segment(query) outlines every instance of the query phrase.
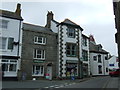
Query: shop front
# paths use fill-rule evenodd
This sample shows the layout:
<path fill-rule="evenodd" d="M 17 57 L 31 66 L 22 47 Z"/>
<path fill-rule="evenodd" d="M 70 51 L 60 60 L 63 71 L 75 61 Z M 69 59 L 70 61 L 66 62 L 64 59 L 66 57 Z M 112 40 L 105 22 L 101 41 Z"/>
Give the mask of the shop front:
<path fill-rule="evenodd" d="M 67 77 L 76 76 L 74 77 L 78 76 L 78 61 L 74 60 L 67 60 L 66 63 L 66 75 Z"/>

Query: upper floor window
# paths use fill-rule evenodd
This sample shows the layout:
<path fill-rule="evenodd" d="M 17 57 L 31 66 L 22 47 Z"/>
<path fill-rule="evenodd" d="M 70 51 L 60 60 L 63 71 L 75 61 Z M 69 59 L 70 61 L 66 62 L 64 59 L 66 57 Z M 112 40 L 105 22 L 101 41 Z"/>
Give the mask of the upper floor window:
<path fill-rule="evenodd" d="M 71 27 L 68 27 L 67 32 L 67 36 L 71 38 L 75 38 L 75 29 Z"/>
<path fill-rule="evenodd" d="M 101 60 L 101 55 L 98 55 L 98 63 L 99 63 L 103 62 Z"/>
<path fill-rule="evenodd" d="M 85 50 L 82 51 L 82 56 L 84 61 L 88 61 L 88 52 Z"/>
<path fill-rule="evenodd" d="M 87 46 L 87 38 L 83 37 L 83 38 L 82 42 L 83 46 Z"/>
<path fill-rule="evenodd" d="M 7 29 L 8 27 L 8 21 L 6 20 L 0 20 L 0 28 L 2 28 Z"/>
<path fill-rule="evenodd" d="M 0 37 L 0 49 L 6 50 L 9 49 L 13 49 L 13 46 L 14 38 L 10 38 L 9 36 L 9 38 L 5 37 Z"/>
<path fill-rule="evenodd" d="M 67 56 L 76 56 L 76 44 L 67 44 L 66 47 L 66 52 Z"/>
<path fill-rule="evenodd" d="M 38 49 L 34 49 L 34 59 L 45 59 L 45 50 Z"/>
<path fill-rule="evenodd" d="M 35 36 L 34 39 L 34 43 L 39 44 L 46 44 L 46 38 L 45 37 Z"/>
<path fill-rule="evenodd" d="M 93 60 L 96 61 L 97 60 L 97 56 L 93 56 Z"/>

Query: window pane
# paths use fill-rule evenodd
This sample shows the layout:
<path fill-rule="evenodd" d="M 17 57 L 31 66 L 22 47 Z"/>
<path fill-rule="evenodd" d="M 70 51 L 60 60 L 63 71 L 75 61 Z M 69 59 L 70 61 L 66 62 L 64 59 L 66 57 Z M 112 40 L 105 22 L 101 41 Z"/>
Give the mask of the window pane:
<path fill-rule="evenodd" d="M 34 40 L 34 42 L 37 42 L 37 37 L 35 35 Z"/>
<path fill-rule="evenodd" d="M 16 64 L 10 64 L 9 69 L 9 71 L 16 71 Z"/>
<path fill-rule="evenodd" d="M 43 66 L 41 66 L 41 74 L 43 74 Z"/>
<path fill-rule="evenodd" d="M 8 64 L 2 64 L 2 71 L 8 71 Z"/>
<path fill-rule="evenodd" d="M 34 48 L 34 58 L 37 58 L 36 48 L 35 50 Z"/>
<path fill-rule="evenodd" d="M 0 49 L 6 49 L 6 42 L 7 38 L 1 37 L 0 40 Z"/>
<path fill-rule="evenodd" d="M 74 38 L 75 36 L 75 32 L 74 28 L 68 28 L 67 31 L 68 37 L 70 37 Z"/>
<path fill-rule="evenodd" d="M 38 43 L 42 43 L 42 37 L 38 37 Z"/>
<path fill-rule="evenodd" d="M 45 51 L 43 49 L 42 54 L 42 58 L 45 58 Z"/>
<path fill-rule="evenodd" d="M 8 49 L 13 49 L 13 46 L 14 38 L 9 38 L 8 41 Z"/>
<path fill-rule="evenodd" d="M 67 45 L 67 52 L 66 50 L 68 56 L 69 54 L 70 56 L 70 45 Z"/>
<path fill-rule="evenodd" d="M 8 23 L 8 21 L 4 20 L 0 20 L 0 28 L 4 28 L 7 29 Z"/>

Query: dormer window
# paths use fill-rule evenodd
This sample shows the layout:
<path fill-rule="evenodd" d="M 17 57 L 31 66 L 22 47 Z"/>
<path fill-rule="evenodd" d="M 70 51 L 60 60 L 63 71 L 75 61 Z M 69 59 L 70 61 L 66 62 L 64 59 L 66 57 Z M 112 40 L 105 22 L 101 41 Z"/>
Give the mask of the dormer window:
<path fill-rule="evenodd" d="M 67 36 L 71 38 L 75 38 L 75 29 L 71 27 L 68 27 L 67 32 Z"/>
<path fill-rule="evenodd" d="M 8 27 L 8 21 L 6 20 L 0 20 L 0 28 L 7 29 Z"/>

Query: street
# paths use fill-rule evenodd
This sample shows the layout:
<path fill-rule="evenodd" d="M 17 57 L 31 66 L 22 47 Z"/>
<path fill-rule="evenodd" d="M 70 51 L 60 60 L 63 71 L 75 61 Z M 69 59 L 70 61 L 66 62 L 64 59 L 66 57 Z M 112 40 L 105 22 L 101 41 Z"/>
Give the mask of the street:
<path fill-rule="evenodd" d="M 107 88 L 115 88 L 113 89 L 117 88 L 115 89 L 119 88 L 120 90 L 120 78 L 116 77 L 113 77 L 105 76 L 103 77 L 94 77 L 87 79 L 89 78 L 82 80 L 57 80 L 49 81 L 45 80 L 31 81 L 33 80 L 29 81 L 3 81 L 2 86 L 3 90 L 18 90 L 18 89 L 21 90 L 21 89 L 24 90 L 35 90 L 33 89 L 37 90 L 38 88 L 38 90 L 42 88 L 43 89 L 50 89 L 65 88 L 63 89 L 72 88 L 77 88 L 75 89 L 80 88 L 104 88 L 102 89 Z M 16 87 L 17 89 L 15 89 Z"/>

